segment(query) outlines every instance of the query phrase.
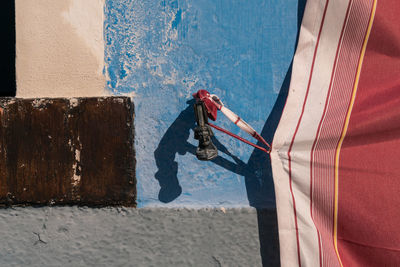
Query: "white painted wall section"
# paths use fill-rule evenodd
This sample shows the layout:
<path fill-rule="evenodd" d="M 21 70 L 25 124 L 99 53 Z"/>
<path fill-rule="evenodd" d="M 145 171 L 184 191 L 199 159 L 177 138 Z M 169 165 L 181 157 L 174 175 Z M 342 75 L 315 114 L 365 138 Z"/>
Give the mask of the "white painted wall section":
<path fill-rule="evenodd" d="M 98 96 L 108 95 L 105 89 L 105 78 L 103 74 L 104 62 L 104 43 L 103 32 L 104 10 L 104 0 L 64 0 L 60 1 L 48 0 L 16 0 L 16 45 L 17 97 L 43 97 Z"/>

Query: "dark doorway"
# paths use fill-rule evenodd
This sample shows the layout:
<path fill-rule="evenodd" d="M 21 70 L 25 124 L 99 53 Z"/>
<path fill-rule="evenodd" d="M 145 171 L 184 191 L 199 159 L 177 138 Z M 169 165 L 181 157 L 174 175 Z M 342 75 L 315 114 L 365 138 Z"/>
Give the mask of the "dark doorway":
<path fill-rule="evenodd" d="M 7 0 L 5 1 L 1 1 L 0 8 L 0 38 L 2 45 L 3 50 L 0 54 L 0 77 L 1 81 L 0 86 L 0 96 L 16 96 L 16 82 L 15 59 L 16 54 L 15 43 L 16 39 L 15 28 L 15 5 L 14 0 Z"/>

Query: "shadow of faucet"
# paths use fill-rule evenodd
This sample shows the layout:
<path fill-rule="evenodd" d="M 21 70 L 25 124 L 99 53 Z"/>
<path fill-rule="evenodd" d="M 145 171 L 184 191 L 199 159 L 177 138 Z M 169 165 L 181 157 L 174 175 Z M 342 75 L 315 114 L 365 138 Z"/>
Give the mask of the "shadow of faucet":
<path fill-rule="evenodd" d="M 193 150 L 195 154 L 195 149 L 187 141 L 190 134 L 190 130 L 194 128 L 195 125 L 193 108 L 194 100 L 190 100 L 186 109 L 182 111 L 176 119 L 167 130 L 160 142 L 157 148 L 154 152 L 155 159 L 158 170 L 155 175 L 155 177 L 158 181 L 161 188 L 158 195 L 159 200 L 164 203 L 168 203 L 174 200 L 182 193 L 182 189 L 177 178 L 178 164 L 175 160 L 176 153 L 183 155 L 187 152 Z"/>
<path fill-rule="evenodd" d="M 260 252 L 263 266 L 280 266 L 280 254 L 278 232 L 278 226 L 275 202 L 275 195 L 272 174 L 272 169 L 270 157 L 258 149 L 254 149 L 247 163 L 245 163 L 233 154 L 213 136 L 213 141 L 219 151 L 224 153 L 233 159 L 234 163 L 220 156 L 216 157 L 212 162 L 228 170 L 244 177 L 249 204 L 257 209 L 257 215 L 260 244 Z M 176 152 L 182 155 L 188 152 L 195 155 L 196 147 L 187 142 L 191 131 L 195 126 L 193 106 L 194 100 L 188 101 L 189 106 L 183 111 L 173 123 L 161 140 L 159 145 L 154 154 L 158 170 L 155 176 L 159 182 L 161 187 L 159 194 L 159 200 L 166 203 L 174 200 L 181 194 L 182 189 L 177 178 L 178 163 L 174 161 Z M 293 61 L 289 67 L 274 105 L 260 134 L 268 143 L 272 142 L 277 127 L 288 95 Z M 298 31 L 295 44 L 295 48 L 298 42 L 301 23 L 306 3 L 306 0 L 299 0 L 298 5 Z"/>
<path fill-rule="evenodd" d="M 196 156 L 196 147 L 188 142 L 190 131 L 194 129 L 196 123 L 194 117 L 194 99 L 187 102 L 188 106 L 185 110 L 183 110 L 167 130 L 154 153 L 155 160 L 158 170 L 154 176 L 159 181 L 160 188 L 158 199 L 164 203 L 168 203 L 174 200 L 181 195 L 182 189 L 179 183 L 177 175 L 178 171 L 178 164 L 175 160 L 176 153 L 184 156 L 187 152 Z M 247 164 L 233 154 L 214 136 L 212 138 L 213 142 L 219 151 L 230 157 L 233 161 L 228 160 L 223 157 L 218 156 L 211 161 L 227 170 L 240 175 L 244 177 L 249 205 L 256 208 L 275 208 L 275 198 L 270 157 L 264 152 L 258 149 L 254 149 Z M 290 81 L 291 71 L 290 66 L 283 83 L 280 92 L 273 108 L 262 130 L 261 135 L 267 142 L 271 143 L 273 138 L 274 133 L 279 121 L 287 95 Z"/>
<path fill-rule="evenodd" d="M 183 110 L 167 130 L 154 153 L 156 164 L 158 170 L 155 175 L 156 180 L 158 180 L 160 187 L 158 198 L 162 203 L 168 203 L 176 199 L 183 192 L 177 177 L 178 169 L 178 164 L 175 160 L 176 153 L 183 155 L 188 152 L 191 154 L 196 155 L 196 147 L 188 142 L 190 131 L 194 129 L 195 125 L 193 105 L 195 100 L 191 100 L 187 102 L 188 106 L 185 110 Z M 231 157 L 235 163 L 232 162 L 220 156 L 219 156 L 211 161 L 216 164 L 225 168 L 225 169 L 244 175 L 243 171 L 246 164 L 234 155 L 222 144 L 215 137 L 212 137 L 213 142 L 219 151 Z"/>

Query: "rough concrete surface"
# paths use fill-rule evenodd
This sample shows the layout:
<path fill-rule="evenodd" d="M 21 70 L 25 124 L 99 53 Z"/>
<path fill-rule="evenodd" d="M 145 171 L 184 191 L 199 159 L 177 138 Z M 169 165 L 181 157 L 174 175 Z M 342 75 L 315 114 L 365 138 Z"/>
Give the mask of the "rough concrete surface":
<path fill-rule="evenodd" d="M 50 207 L 37 208 L 30 207 L 24 208 L 20 207 L 4 209 L 0 209 L 0 266 L 203 266 L 261 266 L 261 261 L 257 217 L 257 210 L 251 208 L 229 209 L 163 209 L 103 208 L 94 209 L 85 207 Z"/>

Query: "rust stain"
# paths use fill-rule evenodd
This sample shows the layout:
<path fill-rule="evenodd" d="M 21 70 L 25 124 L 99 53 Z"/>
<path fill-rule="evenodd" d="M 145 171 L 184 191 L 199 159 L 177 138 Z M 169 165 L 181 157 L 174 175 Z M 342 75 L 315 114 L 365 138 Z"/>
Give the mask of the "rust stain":
<path fill-rule="evenodd" d="M 1 112 L 0 121 L 0 203 L 5 205 L 14 204 L 69 204 L 92 205 L 115 205 L 136 206 L 136 189 L 133 117 L 134 109 L 130 98 L 122 97 L 116 98 L 78 98 L 73 101 L 66 99 L 40 99 L 34 100 L 20 99 L 10 102 L 0 99 L 0 104 L 7 110 L 6 117 Z"/>

